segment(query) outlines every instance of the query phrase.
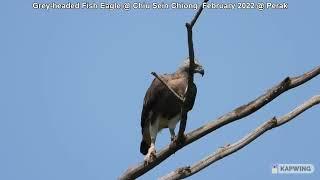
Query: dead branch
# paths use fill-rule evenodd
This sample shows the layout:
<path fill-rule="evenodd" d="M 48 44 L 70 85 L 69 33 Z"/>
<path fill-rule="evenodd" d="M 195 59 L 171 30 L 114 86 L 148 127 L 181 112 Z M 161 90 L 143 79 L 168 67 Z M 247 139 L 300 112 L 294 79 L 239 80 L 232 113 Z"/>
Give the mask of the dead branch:
<path fill-rule="evenodd" d="M 187 134 L 185 139 L 182 144 L 178 146 L 174 143 L 172 143 L 161 150 L 157 154 L 155 160 L 150 163 L 146 165 L 142 162 L 124 172 L 120 178 L 121 179 L 134 179 L 142 175 L 150 170 L 159 164 L 180 149 L 189 144 L 195 141 L 219 128 L 223 126 L 247 116 L 255 112 L 274 99 L 283 93 L 302 84 L 303 84 L 320 74 L 320 65 L 310 71 L 296 77 L 288 77 L 278 84 L 270 89 L 265 93 L 259 97 L 252 101 L 247 104 L 243 105 L 224 115 L 215 120 L 214 120 Z"/>
<path fill-rule="evenodd" d="M 182 97 L 177 93 L 169 86 L 154 72 L 150 73 L 153 75 L 171 91 L 180 101 L 182 105 L 181 108 L 181 118 L 177 141 L 179 143 L 177 144 L 182 144 L 185 139 L 184 135 L 185 127 L 186 129 L 187 115 L 188 111 L 187 109 L 188 105 L 187 103 L 190 98 L 191 94 L 191 92 L 189 88 L 187 88 L 187 91 L 184 97 Z M 194 25 L 199 17 L 203 9 L 203 6 L 200 6 L 200 7 L 193 19 L 192 19 L 190 23 L 186 23 L 188 42 L 189 62 L 188 83 L 188 87 L 191 87 L 193 83 L 194 77 L 194 52 L 192 34 L 192 29 Z M 204 0 L 203 4 L 204 3 L 208 2 L 208 0 Z"/>
<path fill-rule="evenodd" d="M 179 168 L 160 178 L 160 179 L 165 180 L 173 180 L 185 178 L 191 176 L 196 173 L 207 167 L 213 163 L 241 149 L 249 144 L 267 131 L 280 126 L 288 122 L 296 117 L 308 109 L 320 103 L 320 95 L 311 98 L 287 114 L 279 118 L 274 117 L 266 122 L 257 127 L 257 128 L 238 141 L 232 144 L 219 149 L 219 150 L 190 166 L 183 167 Z"/>

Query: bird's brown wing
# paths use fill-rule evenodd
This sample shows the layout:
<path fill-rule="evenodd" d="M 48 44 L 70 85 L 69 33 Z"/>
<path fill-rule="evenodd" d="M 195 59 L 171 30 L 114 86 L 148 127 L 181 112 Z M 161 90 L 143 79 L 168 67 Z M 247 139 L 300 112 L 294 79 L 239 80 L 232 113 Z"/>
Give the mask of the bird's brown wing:
<path fill-rule="evenodd" d="M 149 131 L 149 124 L 154 122 L 158 115 L 160 115 L 169 119 L 179 114 L 181 109 L 180 108 L 179 102 L 177 98 L 164 84 L 157 79 L 154 79 L 152 82 L 145 95 L 144 100 L 141 116 L 141 132 L 143 137 L 141 142 L 140 149 L 141 153 L 146 154 L 151 142 Z M 187 78 L 183 76 L 179 76 L 173 74 L 169 75 L 164 75 L 160 77 L 164 80 L 174 91 L 180 95 L 184 95 L 187 85 Z M 190 110 L 194 103 L 195 95 L 190 100 Z M 195 84 L 192 88 L 192 92 L 196 92 Z"/>
<path fill-rule="evenodd" d="M 142 140 L 140 146 L 140 152 L 145 155 L 150 147 L 151 141 L 149 130 L 149 124 L 157 115 L 155 111 L 154 110 L 154 106 L 158 104 L 159 98 L 161 98 L 162 94 L 163 94 L 166 87 L 157 79 L 154 79 L 151 84 L 146 93 L 144 98 L 142 111 L 141 116 L 141 126 Z M 167 81 L 168 77 L 162 77 L 163 80 Z"/>

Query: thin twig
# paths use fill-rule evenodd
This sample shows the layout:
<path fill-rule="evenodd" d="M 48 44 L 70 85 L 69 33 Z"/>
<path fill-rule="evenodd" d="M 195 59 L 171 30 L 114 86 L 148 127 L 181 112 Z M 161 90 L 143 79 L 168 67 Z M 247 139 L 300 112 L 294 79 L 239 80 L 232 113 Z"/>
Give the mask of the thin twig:
<path fill-rule="evenodd" d="M 146 165 L 142 162 L 124 172 L 120 178 L 121 179 L 134 179 L 142 175 L 150 170 L 159 164 L 180 149 L 189 144 L 195 141 L 219 128 L 223 126 L 247 116 L 255 112 L 274 99 L 283 93 L 302 84 L 303 84 L 320 74 L 320 65 L 310 71 L 303 74 L 299 76 L 291 78 L 289 77 L 285 78 L 282 82 L 268 90 L 268 91 L 259 97 L 252 101 L 247 104 L 243 105 L 224 115 L 215 120 L 214 120 L 187 134 L 184 142 L 180 146 L 176 146 L 172 143 L 168 145 L 158 152 L 155 160 L 150 163 Z"/>
<path fill-rule="evenodd" d="M 198 11 L 192 20 L 189 24 L 192 29 L 193 27 L 201 13 L 203 9 L 203 6 L 201 5 Z M 204 0 L 203 3 L 206 3 L 210 0 Z"/>
<path fill-rule="evenodd" d="M 190 166 L 179 168 L 175 170 L 160 178 L 160 179 L 165 180 L 175 180 L 185 178 L 195 174 L 196 173 L 207 167 L 213 163 L 241 149 L 249 144 L 267 131 L 280 126 L 288 122 L 296 117 L 308 109 L 320 103 L 320 94 L 311 98 L 287 114 L 279 118 L 275 117 L 260 125 L 254 130 L 238 141 L 232 144 L 226 146 L 222 148 L 210 155 Z"/>
<path fill-rule="evenodd" d="M 178 98 L 181 104 L 184 102 L 185 98 L 181 96 L 170 87 L 161 77 L 156 74 L 158 73 L 152 72 L 151 73 L 152 75 L 156 77 L 159 81 L 165 85 L 171 92 L 172 93 Z"/>

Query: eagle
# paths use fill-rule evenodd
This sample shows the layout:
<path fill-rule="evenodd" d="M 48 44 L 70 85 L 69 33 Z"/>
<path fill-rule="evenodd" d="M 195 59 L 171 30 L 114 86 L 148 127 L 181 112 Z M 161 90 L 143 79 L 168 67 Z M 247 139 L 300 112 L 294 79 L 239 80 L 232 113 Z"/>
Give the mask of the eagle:
<path fill-rule="evenodd" d="M 144 159 L 147 163 L 155 159 L 156 155 L 155 143 L 158 132 L 165 128 L 169 128 L 170 133 L 171 137 L 171 141 L 173 141 L 175 137 L 175 130 L 176 124 L 180 121 L 181 117 L 181 106 L 178 99 L 159 79 L 155 78 L 152 82 L 150 86 L 147 90 L 144 98 L 142 111 L 141 116 L 141 126 L 142 140 L 140 146 L 140 152 L 144 155 L 146 155 Z M 161 76 L 161 79 L 177 93 L 182 97 L 184 97 L 186 93 L 188 85 L 188 77 L 190 62 L 188 57 L 182 64 L 177 70 L 177 71 L 171 74 L 165 74 Z M 193 82 L 191 89 L 191 95 L 189 99 L 187 110 L 190 111 L 193 107 L 195 100 L 197 92 L 197 87 Z M 204 76 L 204 70 L 201 64 L 195 59 L 194 68 L 194 73 L 198 73 Z"/>

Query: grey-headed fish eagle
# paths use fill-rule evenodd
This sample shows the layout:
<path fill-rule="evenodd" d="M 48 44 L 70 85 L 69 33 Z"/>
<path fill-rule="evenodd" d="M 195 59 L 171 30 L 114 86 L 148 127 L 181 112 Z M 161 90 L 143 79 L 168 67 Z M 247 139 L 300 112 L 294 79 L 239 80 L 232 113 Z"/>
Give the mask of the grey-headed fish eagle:
<path fill-rule="evenodd" d="M 180 120 L 181 109 L 178 98 L 161 82 L 156 78 L 152 82 L 145 95 L 144 99 L 142 112 L 141 116 L 142 140 L 140 146 L 140 151 L 145 157 L 145 162 L 151 162 L 156 156 L 155 144 L 157 133 L 161 130 L 168 127 L 171 135 L 171 142 L 175 136 L 175 129 L 176 125 Z M 162 80 L 169 86 L 177 93 L 184 98 L 187 89 L 188 83 L 189 59 L 186 59 L 183 63 L 174 73 L 161 75 Z M 188 102 L 188 111 L 190 111 L 193 107 L 197 92 L 197 88 L 195 84 L 191 88 L 192 98 L 188 99 L 192 102 Z M 197 60 L 195 60 L 195 69 L 194 73 L 198 73 L 204 76 L 204 70 Z"/>

